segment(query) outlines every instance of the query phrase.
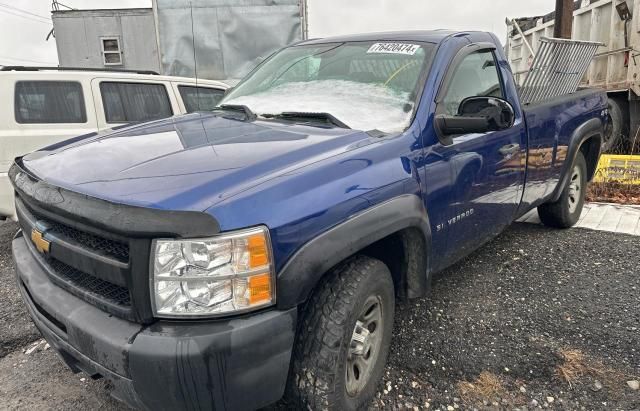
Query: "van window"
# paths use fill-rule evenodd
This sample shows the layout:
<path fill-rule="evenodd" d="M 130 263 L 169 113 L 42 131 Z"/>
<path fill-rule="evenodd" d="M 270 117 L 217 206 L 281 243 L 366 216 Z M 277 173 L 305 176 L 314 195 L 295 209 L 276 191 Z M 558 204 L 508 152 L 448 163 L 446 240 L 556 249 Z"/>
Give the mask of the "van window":
<path fill-rule="evenodd" d="M 198 111 L 210 111 L 218 105 L 224 94 L 224 90 L 211 88 L 179 85 L 178 88 L 186 109 L 187 113 Z"/>
<path fill-rule="evenodd" d="M 101 82 L 100 87 L 105 114 L 107 123 L 118 123 L 141 122 L 170 117 L 173 113 L 165 85 L 159 84 L 115 82 Z"/>
<path fill-rule="evenodd" d="M 20 81 L 16 83 L 14 99 L 15 109 L 15 122 L 22 124 L 55 123 L 86 123 L 87 119 L 85 104 L 81 84 L 77 82 L 55 81 Z"/>

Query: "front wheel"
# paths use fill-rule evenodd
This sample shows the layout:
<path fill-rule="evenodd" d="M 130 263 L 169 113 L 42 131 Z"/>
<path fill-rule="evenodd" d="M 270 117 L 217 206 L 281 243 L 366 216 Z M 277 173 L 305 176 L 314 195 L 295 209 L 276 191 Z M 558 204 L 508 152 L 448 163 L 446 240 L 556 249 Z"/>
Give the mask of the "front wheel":
<path fill-rule="evenodd" d="M 578 152 L 570 173 L 569 181 L 564 188 L 558 201 L 544 204 L 538 207 L 538 213 L 543 224 L 551 227 L 562 228 L 569 228 L 577 223 L 581 215 L 585 200 L 587 180 L 587 170 L 586 161 L 582 152 Z"/>
<path fill-rule="evenodd" d="M 366 407 L 375 394 L 376 387 L 383 374 L 391 339 L 394 311 L 394 286 L 389 270 L 381 261 L 365 256 L 356 256 L 337 267 L 319 287 L 306 305 L 293 354 L 291 375 L 289 379 L 285 401 L 297 409 L 357 410 Z"/>

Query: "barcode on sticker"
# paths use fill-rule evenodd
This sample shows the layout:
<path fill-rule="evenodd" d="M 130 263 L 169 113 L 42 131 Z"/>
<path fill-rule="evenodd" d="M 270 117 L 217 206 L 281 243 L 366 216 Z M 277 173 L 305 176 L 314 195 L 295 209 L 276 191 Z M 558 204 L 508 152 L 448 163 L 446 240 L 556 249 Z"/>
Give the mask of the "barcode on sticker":
<path fill-rule="evenodd" d="M 367 53 L 382 53 L 397 54 L 414 55 L 420 47 L 420 45 L 405 43 L 375 43 L 368 49 Z"/>

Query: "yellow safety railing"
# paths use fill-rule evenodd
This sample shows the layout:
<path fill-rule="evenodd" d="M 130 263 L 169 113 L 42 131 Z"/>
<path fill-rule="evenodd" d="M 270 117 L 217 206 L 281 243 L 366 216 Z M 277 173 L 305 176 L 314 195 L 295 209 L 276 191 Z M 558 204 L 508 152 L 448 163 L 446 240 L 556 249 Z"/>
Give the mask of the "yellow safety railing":
<path fill-rule="evenodd" d="M 597 182 L 617 181 L 629 184 L 640 185 L 640 155 L 615 155 L 604 154 L 600 158 L 594 181 Z"/>

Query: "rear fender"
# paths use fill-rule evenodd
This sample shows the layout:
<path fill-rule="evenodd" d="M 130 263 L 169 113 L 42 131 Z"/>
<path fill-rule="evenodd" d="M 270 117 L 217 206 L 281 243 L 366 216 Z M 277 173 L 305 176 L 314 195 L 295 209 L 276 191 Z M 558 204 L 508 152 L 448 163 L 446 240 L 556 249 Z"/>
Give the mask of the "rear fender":
<path fill-rule="evenodd" d="M 326 231 L 301 247 L 284 266 L 277 277 L 277 304 L 279 309 L 291 308 L 305 301 L 324 274 L 337 264 L 374 243 L 401 230 L 412 227 L 420 230 L 425 238 L 427 261 L 427 270 L 421 279 L 409 278 L 408 281 L 420 282 L 410 286 L 427 289 L 428 285 L 429 252 L 431 244 L 431 233 L 429 219 L 422 201 L 417 195 L 402 195 L 382 203 L 351 217 L 344 222 Z"/>
<path fill-rule="evenodd" d="M 579 126 L 574 131 L 569 142 L 567 155 L 562 168 L 559 181 L 551 197 L 550 202 L 558 201 L 564 188 L 568 182 L 570 177 L 570 172 L 580 148 L 586 140 L 593 138 L 597 139 L 596 147 L 600 147 L 601 140 L 604 130 L 604 126 L 602 122 L 599 118 L 592 118 Z M 594 175 L 588 175 L 586 181 L 590 181 Z M 599 152 L 597 158 L 599 158 Z"/>

